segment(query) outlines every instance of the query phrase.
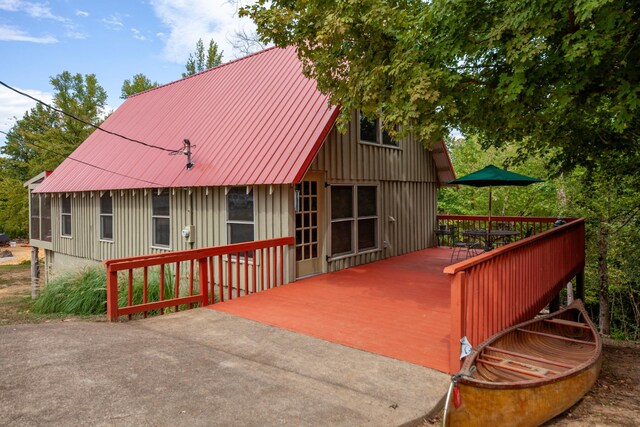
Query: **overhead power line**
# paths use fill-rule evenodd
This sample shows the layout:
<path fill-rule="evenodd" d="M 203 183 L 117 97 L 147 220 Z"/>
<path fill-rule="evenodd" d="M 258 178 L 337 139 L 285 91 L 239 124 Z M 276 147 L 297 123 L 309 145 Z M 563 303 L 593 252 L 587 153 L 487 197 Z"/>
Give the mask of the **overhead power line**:
<path fill-rule="evenodd" d="M 87 166 L 103 171 L 134 180 L 163 187 L 166 187 L 166 185 L 134 177 L 101 167 L 75 158 L 70 155 L 66 155 L 57 151 L 47 148 L 33 142 L 28 142 L 21 139 L 23 144 L 31 145 L 32 146 L 52 153 Z M 8 133 L 0 130 L 0 134 L 1 133 L 8 135 Z"/>
<path fill-rule="evenodd" d="M 168 149 L 155 145 L 146 143 L 142 141 L 132 138 L 130 138 L 121 134 L 104 129 L 99 126 L 79 118 L 74 115 L 57 108 L 48 104 L 43 101 L 17 89 L 1 81 L 0 80 L 0 85 L 47 107 L 59 113 L 69 117 L 79 122 L 111 135 L 148 147 L 171 153 L 177 151 L 175 150 Z"/>

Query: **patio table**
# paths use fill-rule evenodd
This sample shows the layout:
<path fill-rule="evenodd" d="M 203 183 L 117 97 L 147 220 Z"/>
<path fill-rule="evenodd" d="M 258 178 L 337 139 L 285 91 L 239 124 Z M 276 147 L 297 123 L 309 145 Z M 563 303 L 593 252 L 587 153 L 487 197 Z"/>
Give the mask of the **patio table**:
<path fill-rule="evenodd" d="M 519 232 L 511 230 L 477 230 L 473 229 L 471 230 L 466 230 L 462 232 L 463 235 L 469 237 L 479 238 L 484 240 L 485 245 L 484 247 L 486 251 L 493 249 L 493 244 L 497 239 L 502 238 L 510 238 L 519 234 Z"/>

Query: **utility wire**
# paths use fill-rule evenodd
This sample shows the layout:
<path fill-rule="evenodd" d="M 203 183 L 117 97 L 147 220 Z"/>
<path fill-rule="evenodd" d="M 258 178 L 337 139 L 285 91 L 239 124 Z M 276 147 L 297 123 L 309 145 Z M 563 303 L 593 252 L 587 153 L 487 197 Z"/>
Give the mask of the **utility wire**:
<path fill-rule="evenodd" d="M 157 185 L 161 187 L 166 187 L 166 185 L 134 177 L 104 168 L 72 157 L 71 155 L 67 156 L 62 153 L 56 151 L 42 146 L 33 142 L 26 142 L 21 138 L 23 143 L 52 153 L 73 161 L 83 164 L 90 167 L 127 178 L 143 182 L 150 184 Z M 0 134 L 1 133 L 8 135 L 8 133 L 0 130 Z"/>
<path fill-rule="evenodd" d="M 156 149 L 171 153 L 177 151 L 168 149 L 158 146 L 146 143 L 142 141 L 135 139 L 104 129 L 99 126 L 79 118 L 69 113 L 48 104 L 43 101 L 17 89 L 10 86 L 0 80 L 0 85 L 45 106 L 57 112 L 67 116 L 86 125 L 106 133 L 147 147 Z"/>

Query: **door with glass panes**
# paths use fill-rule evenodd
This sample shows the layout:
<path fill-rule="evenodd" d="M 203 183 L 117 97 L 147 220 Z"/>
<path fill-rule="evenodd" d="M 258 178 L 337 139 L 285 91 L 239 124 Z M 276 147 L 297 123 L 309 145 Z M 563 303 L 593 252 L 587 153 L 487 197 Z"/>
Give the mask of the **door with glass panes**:
<path fill-rule="evenodd" d="M 324 206 L 323 202 L 324 182 L 322 174 L 309 172 L 301 183 L 296 184 L 294 194 L 295 220 L 295 240 L 296 278 L 322 273 L 323 245 L 323 212 Z"/>

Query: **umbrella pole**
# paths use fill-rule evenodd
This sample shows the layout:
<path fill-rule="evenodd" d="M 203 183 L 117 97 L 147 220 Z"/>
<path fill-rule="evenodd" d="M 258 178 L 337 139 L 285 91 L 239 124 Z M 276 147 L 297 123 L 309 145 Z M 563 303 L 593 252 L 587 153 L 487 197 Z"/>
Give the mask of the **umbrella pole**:
<path fill-rule="evenodd" d="M 488 223 L 486 241 L 487 248 L 493 248 L 493 243 L 490 239 L 490 234 L 492 226 L 491 218 L 492 212 L 492 186 L 489 186 L 489 208 Z"/>

